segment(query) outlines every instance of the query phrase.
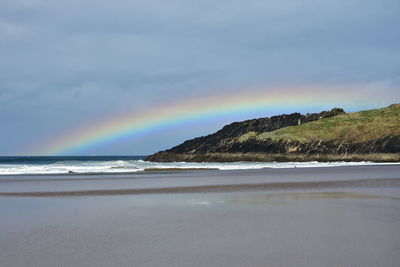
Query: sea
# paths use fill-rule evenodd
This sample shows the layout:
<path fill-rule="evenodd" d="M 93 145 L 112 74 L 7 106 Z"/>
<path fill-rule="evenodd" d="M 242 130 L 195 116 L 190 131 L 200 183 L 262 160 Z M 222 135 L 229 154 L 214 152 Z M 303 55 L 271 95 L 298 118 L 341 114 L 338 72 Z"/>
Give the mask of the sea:
<path fill-rule="evenodd" d="M 184 162 L 174 162 L 170 163 L 150 162 L 144 160 L 146 156 L 40 156 L 30 157 L 24 156 L 4 157 L 0 157 L 0 175 L 28 175 L 51 174 L 97 174 L 142 172 L 148 170 L 183 169 L 203 169 L 226 170 L 260 169 L 267 168 L 299 168 L 322 167 L 347 166 L 380 165 L 388 163 L 360 162 L 270 162 L 240 162 L 220 163 L 206 162 L 202 163 Z"/>

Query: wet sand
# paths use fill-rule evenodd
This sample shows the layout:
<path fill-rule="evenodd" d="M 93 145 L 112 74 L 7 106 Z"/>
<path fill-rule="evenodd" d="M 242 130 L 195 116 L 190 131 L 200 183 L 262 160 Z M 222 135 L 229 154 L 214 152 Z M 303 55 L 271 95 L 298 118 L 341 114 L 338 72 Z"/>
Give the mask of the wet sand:
<path fill-rule="evenodd" d="M 367 166 L 359 167 L 296 169 L 271 169 L 247 171 L 211 171 L 159 172 L 111 175 L 7 176 L 0 177 L 0 266 L 272 266 L 399 266 L 400 254 L 400 166 Z"/>
<path fill-rule="evenodd" d="M 307 190 L 338 188 L 350 188 L 355 187 L 359 188 L 396 187 L 400 187 L 400 178 L 396 178 L 386 179 L 383 178 L 379 179 L 367 179 L 353 180 L 331 181 L 307 182 L 291 182 L 273 183 L 251 184 L 233 184 L 217 185 L 182 187 L 147 188 L 139 189 L 123 189 L 101 190 L 71 191 L 59 191 L 25 192 L 0 192 L 0 196 L 41 197 L 74 196 L 90 196 L 113 195 L 127 195 L 150 194 L 171 194 L 194 193 L 206 193 L 229 192 L 259 191 L 286 190 Z"/>

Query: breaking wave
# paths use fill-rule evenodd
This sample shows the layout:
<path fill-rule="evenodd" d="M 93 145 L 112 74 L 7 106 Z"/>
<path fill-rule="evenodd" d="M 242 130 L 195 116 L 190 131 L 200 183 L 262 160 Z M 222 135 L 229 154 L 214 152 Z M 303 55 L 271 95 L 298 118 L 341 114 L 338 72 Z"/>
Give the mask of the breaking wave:
<path fill-rule="evenodd" d="M 160 170 L 193 170 L 197 169 L 202 170 L 212 169 L 223 170 L 239 170 L 252 169 L 275 168 L 302 168 L 323 167 L 346 166 L 380 165 L 389 163 L 359 162 L 287 162 L 283 163 L 277 162 L 240 162 L 218 163 L 201 163 L 183 162 L 165 163 L 149 162 L 138 159 L 117 159 L 113 160 L 109 159 L 105 160 L 89 159 L 85 158 L 81 159 L 54 160 L 52 161 L 40 159 L 36 161 L 28 160 L 10 161 L 0 160 L 0 175 L 35 174 L 66 174 L 110 173 L 128 173 L 145 171 L 150 170 L 155 171 Z"/>

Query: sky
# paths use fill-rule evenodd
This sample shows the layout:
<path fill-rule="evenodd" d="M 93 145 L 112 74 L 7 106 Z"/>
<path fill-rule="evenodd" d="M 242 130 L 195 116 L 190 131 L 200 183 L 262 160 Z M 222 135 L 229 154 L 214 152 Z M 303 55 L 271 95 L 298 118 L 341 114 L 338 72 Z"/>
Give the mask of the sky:
<path fill-rule="evenodd" d="M 211 133 L 233 121 L 269 116 L 293 112 L 316 112 L 338 106 L 349 112 L 378 107 L 400 102 L 400 1 L 396 0 L 299 0 L 295 1 L 283 0 L 215 0 L 211 1 L 173 0 L 169 1 L 155 0 L 142 1 L 128 0 L 0 0 L 0 155 L 145 155 L 174 146 L 187 139 Z M 84 146 L 75 145 L 74 149 L 48 149 L 50 143 L 56 143 L 72 132 L 77 139 L 95 126 L 127 115 L 138 119 L 146 117 L 153 118 L 151 127 L 141 134 L 126 133 L 123 138 L 111 138 L 106 142 L 89 142 Z M 209 106 L 211 101 L 232 106 L 236 103 L 232 99 L 258 93 L 274 95 L 274 105 L 267 101 L 264 107 L 234 109 L 229 112 L 208 112 L 183 120 L 170 119 L 166 116 L 157 121 L 164 114 L 181 118 L 184 111 L 177 115 L 162 110 L 187 106 L 188 112 L 194 109 L 186 103 L 195 103 L 198 112 Z M 319 96 L 314 103 L 307 99 L 310 88 Z M 324 94 L 331 98 L 332 90 L 337 91 L 335 101 L 324 101 Z M 109 131 L 109 137 L 118 133 Z"/>

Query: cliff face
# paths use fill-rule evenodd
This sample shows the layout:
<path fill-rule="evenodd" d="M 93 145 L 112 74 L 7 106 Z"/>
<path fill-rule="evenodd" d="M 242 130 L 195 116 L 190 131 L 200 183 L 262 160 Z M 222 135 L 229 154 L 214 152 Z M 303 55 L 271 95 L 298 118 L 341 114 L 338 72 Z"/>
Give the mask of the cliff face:
<path fill-rule="evenodd" d="M 396 153 L 400 152 L 400 135 L 388 136 L 364 142 L 356 142 L 352 143 L 342 142 L 338 140 L 327 141 L 317 140 L 309 142 L 303 142 L 291 140 L 282 140 L 276 141 L 269 139 L 262 141 L 253 138 L 243 142 L 232 142 L 224 146 L 224 151 L 220 152 L 233 153 L 266 152 L 275 154 L 292 153 L 319 154 L 339 154 L 343 155 L 350 154 L 386 153 Z"/>
<path fill-rule="evenodd" d="M 330 155 L 333 160 L 345 159 L 349 155 L 358 155 L 386 153 L 400 153 L 400 105 L 393 105 L 385 109 L 346 114 L 342 109 L 335 109 L 318 113 L 303 115 L 296 113 L 233 123 L 210 135 L 189 140 L 168 150 L 150 156 L 145 160 L 154 161 L 229 161 L 226 159 L 239 160 L 286 160 L 293 160 L 294 155 L 308 156 L 295 158 L 303 161 L 319 159 L 314 155 Z"/>

